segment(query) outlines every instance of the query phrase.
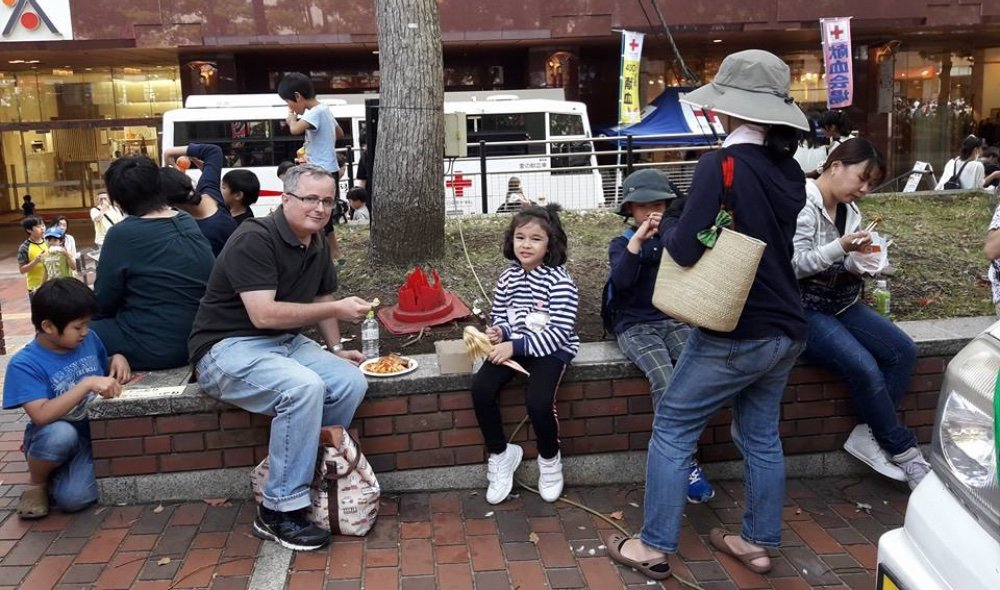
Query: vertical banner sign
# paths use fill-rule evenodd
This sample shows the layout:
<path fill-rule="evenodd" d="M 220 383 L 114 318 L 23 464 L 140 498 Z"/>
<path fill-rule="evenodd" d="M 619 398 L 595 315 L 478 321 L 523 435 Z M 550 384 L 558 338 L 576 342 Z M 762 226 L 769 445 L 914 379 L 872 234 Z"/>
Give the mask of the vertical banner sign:
<path fill-rule="evenodd" d="M 639 122 L 641 114 L 641 108 L 639 102 L 639 77 L 642 46 L 644 34 L 630 31 L 622 31 L 622 48 L 619 105 L 619 124 L 626 125 Z"/>
<path fill-rule="evenodd" d="M 851 43 L 850 23 L 851 17 L 820 19 L 828 98 L 827 103 L 829 109 L 844 109 L 853 103 L 853 67 Z"/>

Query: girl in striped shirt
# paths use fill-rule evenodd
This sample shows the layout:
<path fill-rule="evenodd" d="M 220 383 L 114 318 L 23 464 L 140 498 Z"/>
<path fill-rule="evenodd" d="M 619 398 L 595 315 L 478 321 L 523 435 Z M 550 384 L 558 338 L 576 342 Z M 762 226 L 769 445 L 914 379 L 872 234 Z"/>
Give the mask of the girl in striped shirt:
<path fill-rule="evenodd" d="M 503 362 L 513 359 L 530 372 L 526 394 L 527 411 L 537 438 L 540 496 L 550 503 L 558 499 L 564 489 L 555 402 L 556 391 L 566 366 L 572 361 L 579 348 L 579 339 L 574 329 L 578 305 L 577 287 L 563 266 L 567 257 L 567 238 L 559 219 L 560 206 L 551 204 L 545 207 L 530 206 L 515 214 L 504 236 L 503 254 L 514 262 L 500 275 L 494 293 L 491 326 L 485 330 L 495 348 L 475 376 L 471 388 L 476 416 L 489 454 L 487 501 L 494 505 L 502 502 L 512 490 L 514 472 L 522 460 L 523 451 L 520 446 L 506 443 L 498 401 L 499 392 L 516 373 Z"/>

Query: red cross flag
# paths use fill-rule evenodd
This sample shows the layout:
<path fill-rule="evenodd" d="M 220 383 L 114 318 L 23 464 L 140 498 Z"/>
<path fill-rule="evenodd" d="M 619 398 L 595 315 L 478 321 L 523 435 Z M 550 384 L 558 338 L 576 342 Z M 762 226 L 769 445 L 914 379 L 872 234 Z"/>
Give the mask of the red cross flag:
<path fill-rule="evenodd" d="M 619 123 L 624 125 L 638 122 L 641 117 L 640 92 L 640 66 L 642 46 L 644 34 L 630 31 L 622 31 L 622 50 L 620 84 L 619 117 Z"/>
<path fill-rule="evenodd" d="M 850 22 L 852 17 L 841 17 L 820 19 L 820 25 L 822 40 L 827 88 L 827 103 L 829 109 L 841 109 L 850 106 L 853 101 L 853 66 L 851 42 Z"/>

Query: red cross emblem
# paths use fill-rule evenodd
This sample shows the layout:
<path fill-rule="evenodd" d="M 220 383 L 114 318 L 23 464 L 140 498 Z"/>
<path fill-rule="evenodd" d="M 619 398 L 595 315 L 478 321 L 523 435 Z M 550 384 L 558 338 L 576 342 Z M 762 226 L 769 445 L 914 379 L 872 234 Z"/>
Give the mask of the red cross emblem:
<path fill-rule="evenodd" d="M 839 41 L 840 36 L 847 31 L 840 29 L 839 25 L 835 25 L 833 29 L 830 29 L 830 33 L 835 39 Z"/>
<path fill-rule="evenodd" d="M 472 186 L 473 184 L 472 180 L 464 177 L 461 172 L 457 172 L 453 179 L 445 182 L 446 188 L 452 188 L 456 196 L 460 197 L 464 196 L 464 189 Z"/>
<path fill-rule="evenodd" d="M 630 40 L 629 46 L 633 52 L 637 49 L 638 45 L 638 44 L 634 38 Z"/>

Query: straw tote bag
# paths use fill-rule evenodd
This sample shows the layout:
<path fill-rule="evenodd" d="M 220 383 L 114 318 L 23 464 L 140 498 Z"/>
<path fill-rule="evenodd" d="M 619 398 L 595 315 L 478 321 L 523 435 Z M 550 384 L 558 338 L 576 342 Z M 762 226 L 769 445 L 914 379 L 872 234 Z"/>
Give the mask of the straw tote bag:
<path fill-rule="evenodd" d="M 724 155 L 722 159 L 723 183 L 724 187 L 723 204 L 713 226 L 698 233 L 698 239 L 707 247 L 702 256 L 693 266 L 685 268 L 676 263 L 664 248 L 652 298 L 653 305 L 669 316 L 694 326 L 720 332 L 730 332 L 737 326 L 766 244 L 762 241 L 727 228 L 733 224 L 731 199 L 734 175 L 734 161 L 732 156 Z"/>

